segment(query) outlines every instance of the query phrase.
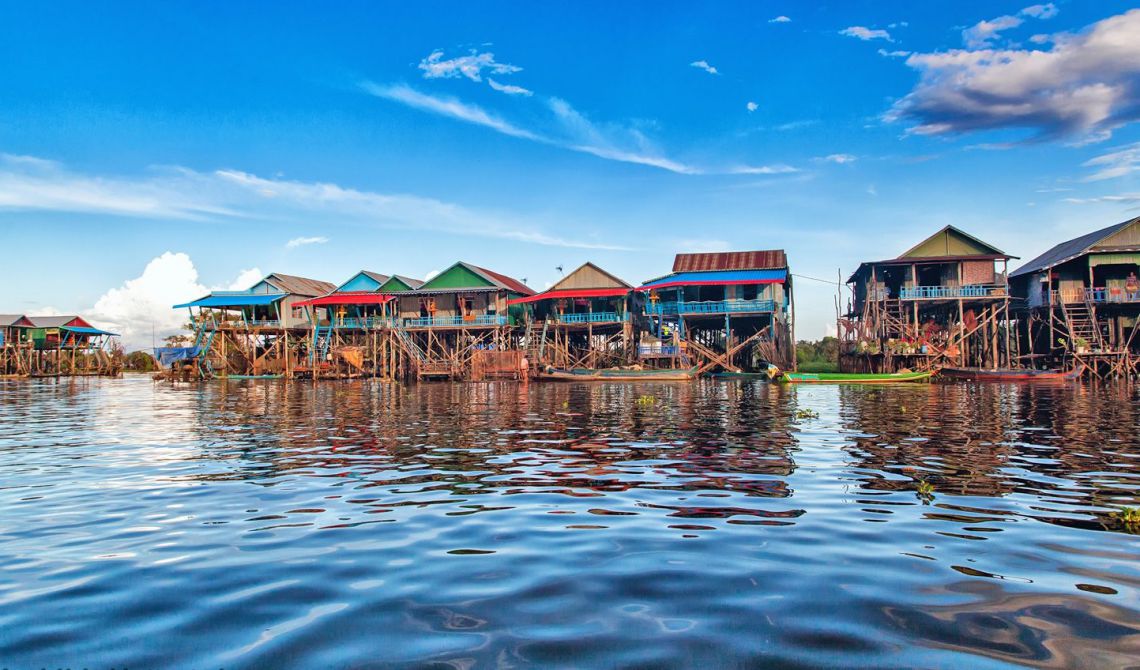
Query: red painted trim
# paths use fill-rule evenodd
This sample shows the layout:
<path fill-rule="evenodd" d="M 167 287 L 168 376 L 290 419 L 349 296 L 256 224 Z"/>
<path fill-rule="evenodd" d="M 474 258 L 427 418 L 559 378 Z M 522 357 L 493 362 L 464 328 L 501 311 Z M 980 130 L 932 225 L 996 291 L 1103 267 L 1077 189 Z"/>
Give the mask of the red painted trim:
<path fill-rule="evenodd" d="M 393 296 L 381 294 L 365 294 L 344 293 L 340 294 L 333 294 L 295 303 L 294 307 L 311 306 L 336 305 L 376 305 L 385 304 L 393 299 Z"/>
<path fill-rule="evenodd" d="M 764 280 L 747 280 L 725 281 L 702 281 L 672 282 L 650 286 L 645 286 L 635 289 L 644 292 L 676 287 L 692 286 L 713 285 L 727 286 L 732 285 L 747 285 L 778 284 L 782 283 L 786 280 L 777 280 L 768 279 Z"/>
<path fill-rule="evenodd" d="M 629 294 L 633 289 L 627 288 L 610 288 L 608 289 L 569 289 L 543 292 L 532 296 L 508 300 L 508 305 L 529 303 L 546 300 L 599 297 L 617 297 Z"/>

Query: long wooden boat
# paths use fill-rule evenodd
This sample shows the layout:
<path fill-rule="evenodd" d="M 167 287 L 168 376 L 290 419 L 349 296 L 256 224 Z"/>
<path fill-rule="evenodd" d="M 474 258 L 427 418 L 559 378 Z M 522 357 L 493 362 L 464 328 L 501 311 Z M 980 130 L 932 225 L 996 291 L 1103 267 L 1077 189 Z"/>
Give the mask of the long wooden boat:
<path fill-rule="evenodd" d="M 939 372 L 940 377 L 953 380 L 1039 382 L 1046 381 L 1067 381 L 1079 379 L 1080 375 L 1080 370 L 1065 371 L 1060 370 L 1004 369 L 993 369 L 964 367 L 960 368 L 944 367 Z"/>
<path fill-rule="evenodd" d="M 686 381 L 694 379 L 697 374 L 697 366 L 686 369 L 662 369 L 640 370 L 575 368 L 571 369 L 551 369 L 538 373 L 536 379 L 552 381 Z"/>
<path fill-rule="evenodd" d="M 781 383 L 801 384 L 806 383 L 816 383 L 831 384 L 840 383 L 863 384 L 877 384 L 919 382 L 928 381 L 935 372 L 930 370 L 922 372 L 909 372 L 884 374 L 868 373 L 806 373 L 784 372 L 776 379 Z"/>

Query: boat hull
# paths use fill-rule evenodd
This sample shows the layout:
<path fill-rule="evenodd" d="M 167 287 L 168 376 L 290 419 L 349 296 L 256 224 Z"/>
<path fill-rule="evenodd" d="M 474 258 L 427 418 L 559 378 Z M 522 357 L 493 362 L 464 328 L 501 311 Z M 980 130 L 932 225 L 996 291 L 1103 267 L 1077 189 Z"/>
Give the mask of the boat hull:
<path fill-rule="evenodd" d="M 696 378 L 696 367 L 684 370 L 645 370 L 641 371 L 627 370 L 555 370 L 539 373 L 535 379 L 549 381 L 608 381 L 619 382 L 642 381 L 688 381 Z"/>
<path fill-rule="evenodd" d="M 1078 379 L 1080 375 L 1079 371 L 1042 370 L 1002 370 L 978 368 L 942 368 L 939 373 L 940 377 L 951 380 L 1029 382 L 1058 381 L 1066 381 Z"/>
<path fill-rule="evenodd" d="M 927 382 L 934 373 L 933 371 L 920 372 L 884 374 L 832 373 L 783 373 L 777 380 L 782 383 L 797 384 L 879 384 Z"/>

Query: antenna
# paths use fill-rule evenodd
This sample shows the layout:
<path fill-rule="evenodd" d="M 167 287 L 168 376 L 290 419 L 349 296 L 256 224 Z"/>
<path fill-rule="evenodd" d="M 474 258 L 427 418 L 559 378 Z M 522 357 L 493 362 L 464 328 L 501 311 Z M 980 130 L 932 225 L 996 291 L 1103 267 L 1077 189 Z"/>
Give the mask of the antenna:
<path fill-rule="evenodd" d="M 556 266 L 557 271 L 561 274 L 563 273 L 563 265 L 559 264 L 561 265 Z"/>

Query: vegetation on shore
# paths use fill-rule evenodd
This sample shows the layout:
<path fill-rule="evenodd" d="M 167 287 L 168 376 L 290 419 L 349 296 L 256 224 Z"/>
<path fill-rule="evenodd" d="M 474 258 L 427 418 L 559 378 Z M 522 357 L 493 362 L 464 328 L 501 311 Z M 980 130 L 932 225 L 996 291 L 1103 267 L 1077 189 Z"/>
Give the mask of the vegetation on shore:
<path fill-rule="evenodd" d="M 829 373 L 838 371 L 839 339 L 829 336 L 817 341 L 799 341 L 796 346 L 796 351 L 798 370 L 802 372 Z"/>

